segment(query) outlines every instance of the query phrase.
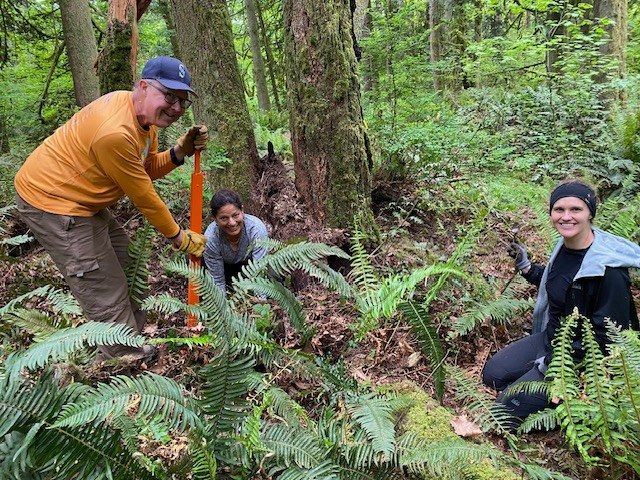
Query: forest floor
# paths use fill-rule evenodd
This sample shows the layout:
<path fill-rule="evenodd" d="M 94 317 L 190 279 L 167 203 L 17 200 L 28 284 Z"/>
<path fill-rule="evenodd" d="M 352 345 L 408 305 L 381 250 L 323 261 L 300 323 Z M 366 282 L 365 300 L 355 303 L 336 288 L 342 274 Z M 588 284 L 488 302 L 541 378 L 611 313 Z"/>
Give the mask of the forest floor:
<path fill-rule="evenodd" d="M 275 315 L 272 327 L 274 336 L 282 346 L 299 349 L 320 357 L 343 360 L 350 375 L 359 382 L 375 386 L 411 380 L 431 394 L 435 394 L 431 370 L 407 324 L 394 318 L 365 333 L 362 339 L 357 339 L 357 313 L 353 305 L 344 302 L 334 293 L 311 283 L 295 293 L 305 308 L 308 323 L 316 333 L 304 346 L 284 315 L 275 304 L 270 305 Z M 372 265 L 381 273 L 406 272 L 433 262 L 446 260 L 455 249 L 461 233 L 458 226 L 468 221 L 464 208 L 437 218 L 434 212 L 420 208 L 413 185 L 387 184 L 376 189 L 374 196 L 374 209 L 382 234 L 382 241 L 371 254 Z M 526 334 L 530 326 L 530 315 L 515 319 L 506 326 L 493 326 L 487 322 L 467 335 L 447 341 L 447 329 L 463 312 L 461 298 L 474 292 L 465 291 L 465 284 L 453 282 L 448 291 L 431 304 L 430 313 L 440 326 L 440 333 L 449 362 L 459 366 L 471 378 L 480 381 L 482 368 L 487 358 L 506 344 Z M 514 235 L 510 225 L 532 225 L 533 212 L 521 211 L 510 215 L 489 215 L 481 237 L 463 266 L 464 270 L 487 280 L 497 298 L 508 284 L 520 295 L 535 295 L 535 289 L 516 276 L 512 261 L 506 253 L 506 247 Z M 39 286 L 50 284 L 63 287 L 64 281 L 46 253 L 36 244 L 14 248 L 8 256 L 0 257 L 0 305 Z M 608 478 L 605 470 L 586 470 L 576 455 L 568 449 L 560 432 L 525 434 L 529 460 L 535 457 L 548 468 L 562 472 L 574 478 Z M 140 368 L 173 378 L 188 387 L 195 376 L 194 369 L 207 362 L 212 353 L 205 348 L 170 347 L 161 343 L 158 363 Z M 162 259 L 173 254 L 164 240 L 156 238 L 154 248 L 161 253 L 151 258 L 150 294 L 169 293 L 178 298 L 186 298 L 185 279 L 171 277 L 164 273 Z M 198 332 L 186 328 L 182 314 L 162 316 L 151 314 L 143 333 L 150 338 L 190 336 Z M 278 385 L 295 398 L 302 400 L 318 386 L 309 380 L 300 381 L 283 370 L 274 374 Z M 543 260 L 547 243 L 532 226 L 518 230 L 518 237 L 525 240 L 534 257 Z M 141 225 L 141 216 L 125 201 L 118 204 L 115 212 L 131 235 Z M 96 367 L 85 373 L 94 381 L 103 381 L 115 373 L 136 373 L 127 367 Z M 456 400 L 454 386 L 447 381 L 442 403 L 457 415 L 465 414 L 465 407 Z M 174 442 L 167 446 L 148 446 L 158 455 L 170 461 L 178 457 L 185 443 Z M 487 438 L 503 449 L 507 448 L 503 438 L 488 434 Z M 30 307 L 48 308 L 32 299 Z M 13 234 L 22 233 L 18 225 Z"/>

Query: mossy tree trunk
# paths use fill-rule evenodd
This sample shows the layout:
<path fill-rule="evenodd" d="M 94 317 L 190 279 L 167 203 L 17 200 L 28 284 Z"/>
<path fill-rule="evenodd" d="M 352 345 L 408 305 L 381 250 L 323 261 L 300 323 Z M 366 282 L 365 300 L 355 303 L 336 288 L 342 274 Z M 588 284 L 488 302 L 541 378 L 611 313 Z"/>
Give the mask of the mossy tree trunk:
<path fill-rule="evenodd" d="M 430 60 L 432 65 L 433 85 L 435 90 L 439 91 L 443 90 L 445 83 L 444 76 L 441 63 L 443 59 L 443 34 L 445 26 L 444 23 L 444 0 L 429 0 L 429 8 L 428 6 L 430 31 L 429 38 L 429 46 Z"/>
<path fill-rule="evenodd" d="M 108 24 L 104 47 L 98 56 L 98 71 L 100 82 L 100 89 L 102 94 L 116 90 L 130 90 L 134 84 L 138 41 L 137 36 L 137 4 L 135 0 L 110 0 L 108 10 Z"/>
<path fill-rule="evenodd" d="M 83 107 L 98 97 L 100 93 L 99 81 L 95 66 L 98 54 L 96 41 L 91 20 L 91 11 L 88 1 L 59 0 L 63 30 L 67 53 L 72 74 L 76 101 L 77 106 Z"/>
<path fill-rule="evenodd" d="M 278 111 L 282 110 L 279 93 L 278 83 L 276 79 L 276 71 L 278 70 L 278 66 L 275 60 L 271 46 L 271 42 L 263 16 L 261 6 L 259 0 L 254 0 L 259 27 L 260 34 L 265 52 L 267 63 L 267 68 L 271 85 L 275 106 Z"/>
<path fill-rule="evenodd" d="M 270 99 L 268 94 L 265 70 L 261 49 L 259 34 L 256 6 L 254 0 L 244 0 L 248 34 L 250 39 L 252 53 L 253 75 L 259 107 L 261 111 L 267 111 L 271 109 Z"/>
<path fill-rule="evenodd" d="M 371 154 L 363 120 L 360 99 L 360 86 L 356 71 L 356 60 L 352 35 L 352 20 L 350 0 L 284 0 L 285 30 L 285 52 L 288 100 L 297 189 L 300 193 L 311 217 L 321 225 L 345 228 L 352 224 L 354 213 L 361 212 L 373 228 L 373 220 L 370 204 L 370 180 Z"/>
<path fill-rule="evenodd" d="M 609 36 L 609 41 L 604 44 L 600 47 L 600 51 L 605 55 L 609 55 L 615 59 L 617 64 L 617 70 L 613 73 L 616 77 L 621 79 L 625 77 L 626 69 L 626 56 L 628 17 L 627 11 L 628 9 L 627 0 L 594 0 L 594 15 L 596 19 L 608 18 L 612 21 L 605 27 Z M 603 73 L 597 80 L 603 82 L 607 80 L 607 75 Z M 614 92 L 611 92 L 611 97 L 615 96 Z M 618 94 L 622 97 L 622 91 Z"/>
<path fill-rule="evenodd" d="M 158 0 L 158 6 L 162 16 L 165 21 L 174 57 L 181 58 L 176 32 L 174 19 L 173 16 L 173 10 L 169 0 Z"/>
<path fill-rule="evenodd" d="M 259 173 L 259 159 L 252 124 L 244 94 L 244 88 L 235 53 L 231 25 L 231 20 L 225 0 L 172 0 L 180 50 L 182 59 L 192 72 L 194 89 L 200 95 L 194 103 L 194 113 L 197 121 L 205 124 L 214 132 L 213 140 L 223 147 L 232 163 L 222 171 L 211 175 L 212 185 L 216 188 L 231 188 L 238 192 L 248 204 L 249 210 L 256 211 L 255 201 L 252 195 L 252 188 L 256 185 Z"/>

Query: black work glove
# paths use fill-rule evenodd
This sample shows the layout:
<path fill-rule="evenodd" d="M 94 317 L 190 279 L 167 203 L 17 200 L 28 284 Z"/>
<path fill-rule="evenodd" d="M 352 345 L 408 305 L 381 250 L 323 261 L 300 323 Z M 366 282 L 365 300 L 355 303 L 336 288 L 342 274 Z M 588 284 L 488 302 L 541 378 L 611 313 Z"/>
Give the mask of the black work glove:
<path fill-rule="evenodd" d="M 516 268 L 521 271 L 531 266 L 531 262 L 528 257 L 526 247 L 520 243 L 513 241 L 515 242 L 511 242 L 508 248 L 508 254 L 514 259 Z"/>

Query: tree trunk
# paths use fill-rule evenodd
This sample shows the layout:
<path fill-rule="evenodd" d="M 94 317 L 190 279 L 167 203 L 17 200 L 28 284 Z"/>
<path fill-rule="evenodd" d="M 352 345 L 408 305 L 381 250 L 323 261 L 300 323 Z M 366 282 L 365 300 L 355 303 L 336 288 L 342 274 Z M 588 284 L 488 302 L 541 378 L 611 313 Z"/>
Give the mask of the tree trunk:
<path fill-rule="evenodd" d="M 429 37 L 430 59 L 432 66 L 434 90 L 438 91 L 443 90 L 445 82 L 441 64 L 443 58 L 444 0 L 429 0 L 429 23 L 430 33 Z"/>
<path fill-rule="evenodd" d="M 268 34 L 262 14 L 262 11 L 260 5 L 259 0 L 253 0 L 256 8 L 257 17 L 259 21 L 259 28 L 266 56 L 269 75 L 275 104 L 278 111 L 282 110 L 276 78 L 276 63 L 274 59 Z"/>
<path fill-rule="evenodd" d="M 231 20 L 225 0 L 172 0 L 180 50 L 183 55 L 182 59 L 192 72 L 194 90 L 200 95 L 194 103 L 194 112 L 196 120 L 205 124 L 215 132 L 214 141 L 223 147 L 232 163 L 221 172 L 217 172 L 210 176 L 214 188 L 230 188 L 238 192 L 247 203 L 248 209 L 257 213 L 252 187 L 256 185 L 260 171 L 258 154 L 253 129 L 244 94 L 244 88 L 235 53 L 231 25 Z"/>
<path fill-rule="evenodd" d="M 264 62 L 263 61 L 260 43 L 258 27 L 256 6 L 253 0 L 244 0 L 246 12 L 248 33 L 250 40 L 252 53 L 253 71 L 253 75 L 256 87 L 259 108 L 263 111 L 269 111 L 271 108 L 267 87 Z"/>
<path fill-rule="evenodd" d="M 176 34 L 175 22 L 174 21 L 172 8 L 169 0 L 158 0 L 158 6 L 162 16 L 165 22 L 173 52 L 173 56 L 177 58 L 181 58 L 178 42 Z"/>
<path fill-rule="evenodd" d="M 137 29 L 137 8 L 135 0 L 109 0 L 108 15 L 109 19 L 104 47 L 98 58 L 98 70 L 100 82 L 100 89 L 103 94 L 115 90 L 131 90 L 135 77 L 138 40 Z"/>
<path fill-rule="evenodd" d="M 362 212 L 369 227 L 374 226 L 370 205 L 370 179 L 371 153 L 362 115 L 360 100 L 360 87 L 356 71 L 356 60 L 352 38 L 352 20 L 349 0 L 284 0 L 285 29 L 285 52 L 288 100 L 297 189 L 302 196 L 310 217 L 321 225 L 344 228 L 351 224 L 355 213 Z"/>
<path fill-rule="evenodd" d="M 88 1 L 59 0 L 63 31 L 67 53 L 72 74 L 76 101 L 77 106 L 83 107 L 100 96 L 100 89 L 99 80 L 95 68 L 98 52 L 91 19 L 91 11 Z"/>
<path fill-rule="evenodd" d="M 617 70 L 615 74 L 617 78 L 624 78 L 626 71 L 626 56 L 625 54 L 627 42 L 627 0 L 596 0 L 594 3 L 594 16 L 596 19 L 607 18 L 613 21 L 605 27 L 609 36 L 609 41 L 600 47 L 600 51 L 605 55 L 609 55 L 615 59 L 617 63 Z M 602 82 L 606 81 L 606 72 L 599 76 L 598 81 Z"/>
<path fill-rule="evenodd" d="M 5 115 L 4 111 L 0 111 L 0 154 L 4 154 L 9 153 L 10 149 L 9 138 L 9 133 Z"/>

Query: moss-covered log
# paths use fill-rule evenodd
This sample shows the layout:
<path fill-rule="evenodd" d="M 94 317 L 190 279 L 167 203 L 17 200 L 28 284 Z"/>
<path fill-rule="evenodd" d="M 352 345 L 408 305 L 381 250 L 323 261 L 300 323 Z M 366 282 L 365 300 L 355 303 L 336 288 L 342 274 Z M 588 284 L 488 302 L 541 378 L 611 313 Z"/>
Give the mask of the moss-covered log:
<path fill-rule="evenodd" d="M 368 220 L 373 218 L 370 207 L 370 179 L 371 153 L 364 125 L 360 101 L 360 86 L 357 74 L 352 29 L 351 5 L 349 0 L 328 0 L 321 2 L 310 0 L 286 0 L 284 4 L 285 26 L 285 47 L 288 101 L 297 187 L 304 200 L 310 215 L 321 224 L 331 227 L 345 227 L 350 225 L 356 212 L 361 211 Z"/>

